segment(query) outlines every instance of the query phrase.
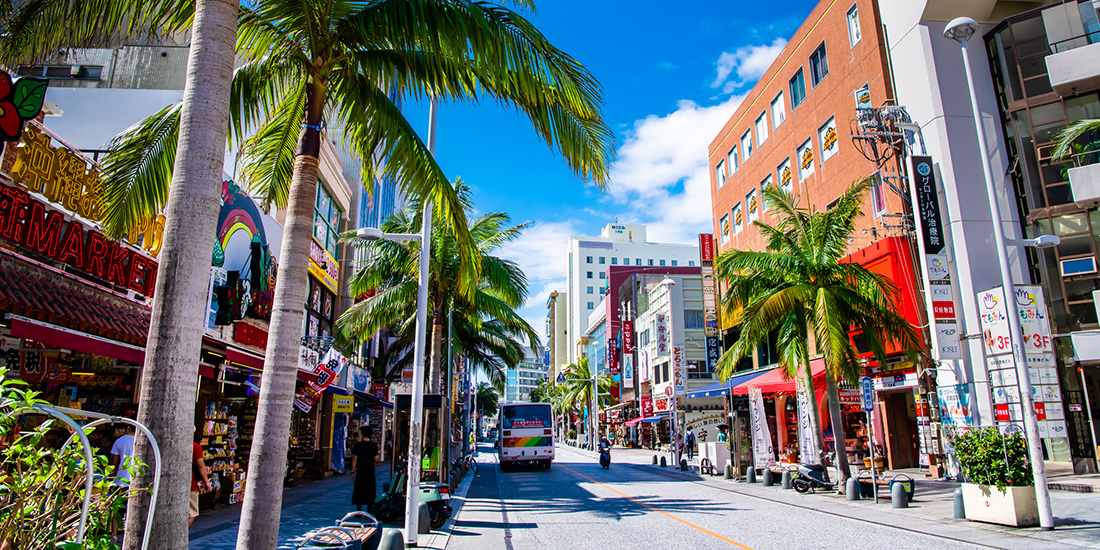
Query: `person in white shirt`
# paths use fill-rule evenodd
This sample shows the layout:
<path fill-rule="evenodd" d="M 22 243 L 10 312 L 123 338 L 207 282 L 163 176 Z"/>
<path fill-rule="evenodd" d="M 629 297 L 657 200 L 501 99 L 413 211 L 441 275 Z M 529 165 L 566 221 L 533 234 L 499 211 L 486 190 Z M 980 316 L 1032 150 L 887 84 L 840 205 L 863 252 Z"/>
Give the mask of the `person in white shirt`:
<path fill-rule="evenodd" d="M 114 484 L 121 486 L 129 486 L 131 481 L 131 477 L 128 467 L 131 465 L 134 453 L 134 435 L 135 429 L 133 425 L 126 424 L 126 433 L 117 439 L 112 446 L 110 453 L 110 463 L 115 473 L 115 479 Z"/>

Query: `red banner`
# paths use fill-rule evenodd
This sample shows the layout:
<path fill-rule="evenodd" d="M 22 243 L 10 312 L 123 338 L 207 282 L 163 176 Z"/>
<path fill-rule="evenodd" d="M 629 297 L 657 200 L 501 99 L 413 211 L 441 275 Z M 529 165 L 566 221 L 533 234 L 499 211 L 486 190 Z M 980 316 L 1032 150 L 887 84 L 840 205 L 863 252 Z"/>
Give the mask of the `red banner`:
<path fill-rule="evenodd" d="M 714 259 L 714 255 L 713 234 L 700 234 L 699 237 L 701 262 L 712 262 Z"/>
<path fill-rule="evenodd" d="M 623 354 L 632 354 L 634 351 L 634 332 L 633 321 L 625 320 L 622 323 L 622 330 Z"/>
<path fill-rule="evenodd" d="M 641 411 L 643 417 L 649 417 L 653 416 L 654 409 L 653 406 L 652 396 L 643 396 L 641 399 Z"/>

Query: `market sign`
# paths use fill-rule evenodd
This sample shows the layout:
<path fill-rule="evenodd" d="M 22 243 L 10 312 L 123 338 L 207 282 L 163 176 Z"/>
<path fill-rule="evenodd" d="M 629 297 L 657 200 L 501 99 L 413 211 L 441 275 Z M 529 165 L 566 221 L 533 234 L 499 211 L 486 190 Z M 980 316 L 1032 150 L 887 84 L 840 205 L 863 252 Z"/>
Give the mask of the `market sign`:
<path fill-rule="evenodd" d="M 683 346 L 674 346 L 672 359 L 673 381 L 674 390 L 677 395 L 685 393 L 685 384 L 687 376 L 687 370 L 684 357 L 684 350 Z"/>
<path fill-rule="evenodd" d="M 313 275 L 334 293 L 339 293 L 338 288 L 339 266 L 337 262 L 327 250 L 313 239 L 310 240 L 310 260 L 308 270 Z"/>
<path fill-rule="evenodd" d="M 42 255 L 50 257 L 74 270 L 131 290 L 148 297 L 153 295 L 158 266 L 157 262 L 127 244 L 113 241 L 91 227 L 85 227 L 80 221 L 50 207 L 20 188 L 0 184 L 0 239 L 16 243 Z"/>
<path fill-rule="evenodd" d="M 925 254 L 937 254 L 943 250 L 945 246 L 935 175 L 932 168 L 933 164 L 931 156 L 913 155 L 911 159 L 911 176 L 918 203 L 919 221 L 922 227 Z"/>
<path fill-rule="evenodd" d="M 625 354 L 632 354 L 634 351 L 634 330 L 633 321 L 629 320 L 622 320 L 622 352 Z M 549 360 L 547 359 L 546 364 L 549 365 Z"/>
<path fill-rule="evenodd" d="M 350 413 L 354 412 L 354 396 L 336 396 L 333 400 L 333 407 L 332 412 L 337 413 Z"/>
<path fill-rule="evenodd" d="M 661 357 L 667 357 L 669 354 L 669 331 L 666 313 L 660 312 L 655 315 L 655 336 L 657 351 L 656 356 Z"/>
<path fill-rule="evenodd" d="M 294 404 L 299 410 L 308 413 L 316 403 L 327 388 L 344 369 L 348 362 L 344 356 L 334 349 L 330 348 L 312 370 L 312 374 L 316 376 L 317 380 L 308 382 L 299 390 L 294 400 Z"/>

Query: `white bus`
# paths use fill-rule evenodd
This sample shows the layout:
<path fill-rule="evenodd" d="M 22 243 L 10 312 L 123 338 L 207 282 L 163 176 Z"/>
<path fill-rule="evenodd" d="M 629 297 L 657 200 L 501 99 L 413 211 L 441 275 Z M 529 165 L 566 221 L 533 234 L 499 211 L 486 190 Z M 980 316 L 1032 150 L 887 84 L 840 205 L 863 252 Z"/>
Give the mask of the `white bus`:
<path fill-rule="evenodd" d="M 517 464 L 537 464 L 548 470 L 554 457 L 555 448 L 554 443 L 553 414 L 551 405 L 546 403 L 518 403 L 501 405 L 500 410 L 500 447 L 499 461 L 501 469 L 505 470 Z"/>

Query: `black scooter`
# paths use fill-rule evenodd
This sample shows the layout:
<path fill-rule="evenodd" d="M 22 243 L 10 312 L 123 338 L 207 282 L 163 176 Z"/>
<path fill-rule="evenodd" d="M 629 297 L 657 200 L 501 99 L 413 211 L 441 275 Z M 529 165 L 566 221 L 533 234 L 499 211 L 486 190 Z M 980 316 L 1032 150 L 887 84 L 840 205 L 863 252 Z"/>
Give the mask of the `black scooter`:
<path fill-rule="evenodd" d="M 825 466 L 818 464 L 800 464 L 797 470 L 792 477 L 792 487 L 799 493 L 814 492 L 818 489 L 830 490 L 836 487 L 834 483 L 825 482 Z"/>
<path fill-rule="evenodd" d="M 600 454 L 599 463 L 603 469 L 608 469 L 611 461 L 610 448 L 606 447 L 600 450 Z"/>
<path fill-rule="evenodd" d="M 396 523 L 404 517 L 405 508 L 407 475 L 406 468 L 399 466 L 396 470 L 390 482 L 384 485 L 382 494 L 377 497 L 373 505 L 368 506 L 368 511 L 376 518 L 384 523 Z M 419 501 L 427 503 L 429 508 L 429 521 L 432 529 L 440 529 L 453 512 L 449 502 L 450 492 L 450 487 L 443 483 L 422 481 L 419 485 L 420 491 Z"/>

